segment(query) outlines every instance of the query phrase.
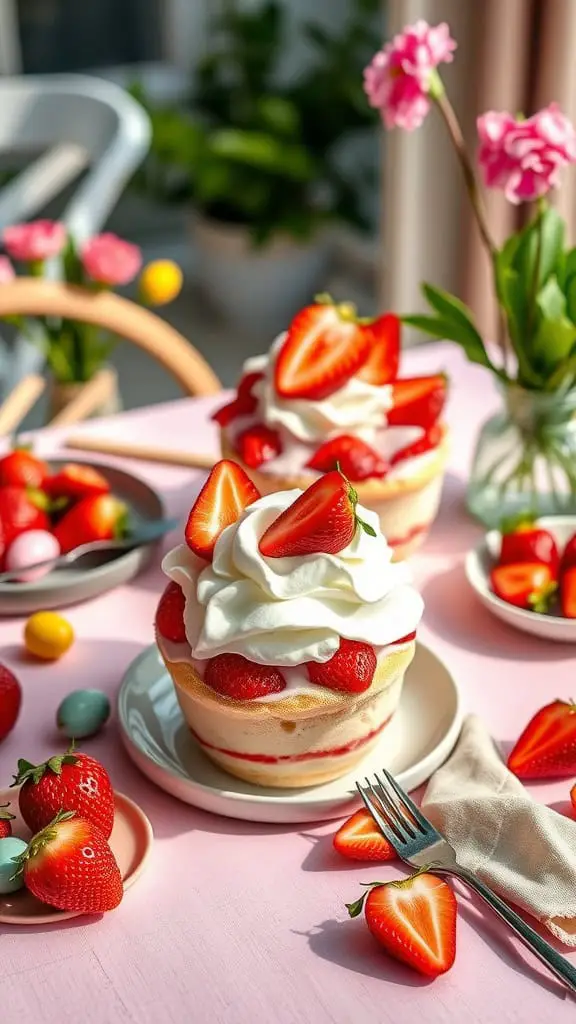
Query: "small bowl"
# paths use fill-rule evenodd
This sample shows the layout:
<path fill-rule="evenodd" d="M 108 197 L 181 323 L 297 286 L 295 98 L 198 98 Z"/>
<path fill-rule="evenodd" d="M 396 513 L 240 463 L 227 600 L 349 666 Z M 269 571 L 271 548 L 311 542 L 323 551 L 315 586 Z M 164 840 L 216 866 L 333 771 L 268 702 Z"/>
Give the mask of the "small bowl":
<path fill-rule="evenodd" d="M 525 632 L 551 640 L 561 642 L 576 643 L 576 620 L 555 615 L 538 613 L 517 607 L 506 602 L 494 594 L 490 585 L 490 572 L 496 562 L 500 552 L 501 534 L 497 529 L 488 532 L 477 547 L 468 552 L 465 564 L 465 570 L 468 581 L 482 602 L 492 613 L 503 621 Z M 538 525 L 550 531 L 556 540 L 561 552 L 568 539 L 576 532 L 576 515 L 545 516 L 537 520 Z"/>

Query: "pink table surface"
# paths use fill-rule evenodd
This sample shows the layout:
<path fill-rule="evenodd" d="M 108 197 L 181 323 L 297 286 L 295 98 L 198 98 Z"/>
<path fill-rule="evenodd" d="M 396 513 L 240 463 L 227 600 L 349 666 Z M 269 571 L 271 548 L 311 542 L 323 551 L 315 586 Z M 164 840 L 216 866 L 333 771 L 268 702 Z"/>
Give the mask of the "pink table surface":
<path fill-rule="evenodd" d="M 219 818 L 180 803 L 141 777 L 124 752 L 113 720 L 104 733 L 84 746 L 108 765 L 115 786 L 139 802 L 152 821 L 156 842 L 149 868 L 118 911 L 97 920 L 76 919 L 60 928 L 42 927 L 20 930 L 0 925 L 0 1019 L 7 1024 L 178 1024 L 185 1022 L 362 1024 L 461 1024 L 574 1020 L 574 1004 L 493 917 L 473 900 L 460 900 L 457 961 L 451 973 L 431 984 L 391 961 L 372 941 L 362 920 L 349 921 L 343 904 L 359 894 L 359 882 L 396 876 L 398 868 L 347 864 L 332 854 L 330 839 L 335 825 L 276 827 Z M 406 354 L 404 372 L 423 373 L 446 369 L 453 383 L 448 415 L 453 429 L 453 450 L 439 518 L 423 552 L 414 557 L 414 569 L 427 605 L 421 637 L 444 659 L 460 685 L 466 708 L 478 711 L 499 741 L 513 740 L 536 708 L 556 696 L 574 693 L 574 648 L 540 641 L 513 631 L 488 615 L 469 590 L 463 572 L 464 553 L 481 533 L 464 512 L 464 481 L 478 425 L 498 403 L 489 375 L 467 364 L 456 349 L 440 343 Z M 38 762 L 56 749 L 54 714 L 61 697 L 77 686 L 103 687 L 113 699 L 127 665 L 151 641 L 154 610 L 163 582 L 158 566 L 125 587 L 66 612 L 76 629 L 77 643 L 59 664 L 33 666 L 22 659 L 21 620 L 0 622 L 0 658 L 16 670 L 25 688 L 23 709 L 18 727 L 0 747 L 0 786 L 9 781 L 19 755 Z M 205 415 L 215 402 L 185 400 L 121 415 L 83 428 L 87 433 L 215 452 L 216 436 Z M 170 513 L 185 516 L 202 477 L 198 472 L 143 463 L 124 463 L 162 492 Z M 534 798 L 566 810 L 569 783 L 536 786 Z M 63 433 L 45 430 L 38 435 L 39 449 L 47 454 L 57 452 Z"/>

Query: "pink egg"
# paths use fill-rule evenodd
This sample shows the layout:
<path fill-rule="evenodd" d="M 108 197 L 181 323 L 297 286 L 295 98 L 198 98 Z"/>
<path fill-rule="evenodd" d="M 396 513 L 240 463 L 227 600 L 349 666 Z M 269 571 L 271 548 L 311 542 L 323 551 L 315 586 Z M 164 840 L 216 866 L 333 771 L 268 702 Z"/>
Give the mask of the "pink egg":
<path fill-rule="evenodd" d="M 60 553 L 60 546 L 57 540 L 50 532 L 43 530 L 30 530 L 19 535 L 11 544 L 6 554 L 5 561 L 7 571 L 15 571 L 45 560 L 58 557 Z M 20 582 L 30 582 L 40 579 L 50 571 L 50 566 L 40 569 L 19 573 L 15 578 Z"/>

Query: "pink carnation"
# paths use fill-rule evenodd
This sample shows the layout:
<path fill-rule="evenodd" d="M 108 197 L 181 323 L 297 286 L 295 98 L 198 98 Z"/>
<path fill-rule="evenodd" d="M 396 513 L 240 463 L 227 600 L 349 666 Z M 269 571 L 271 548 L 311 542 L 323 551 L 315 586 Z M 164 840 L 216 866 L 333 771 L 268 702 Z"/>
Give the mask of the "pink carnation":
<path fill-rule="evenodd" d="M 477 127 L 480 144 L 478 158 L 484 181 L 487 187 L 502 189 L 510 202 L 516 204 L 537 199 L 559 185 L 559 171 L 576 160 L 576 133 L 572 124 L 561 112 L 556 104 L 552 103 L 528 119 L 518 120 L 504 112 L 489 111 L 477 119 Z"/>
<path fill-rule="evenodd" d="M 11 258 L 19 261 L 30 262 L 42 261 L 58 255 L 64 247 L 67 238 L 66 227 L 60 222 L 48 220 L 39 220 L 34 222 L 6 227 L 3 232 L 3 244 Z"/>
<path fill-rule="evenodd" d="M 112 233 L 104 233 L 89 240 L 84 246 L 81 256 L 84 269 L 89 277 L 94 281 L 110 286 L 125 285 L 132 281 L 138 273 L 142 264 L 142 257 L 140 248 L 121 239 Z"/>
<path fill-rule="evenodd" d="M 364 88 L 371 106 L 379 109 L 386 128 L 398 127 L 413 130 L 421 125 L 430 108 L 429 92 L 434 72 L 439 64 L 451 62 L 457 44 L 450 36 L 449 26 L 444 22 L 432 28 L 425 20 L 420 20 L 413 25 L 406 27 L 378 52 L 364 72 Z"/>
<path fill-rule="evenodd" d="M 0 284 L 4 284 L 8 283 L 14 279 L 16 275 L 13 267 L 8 257 L 0 255 Z"/>

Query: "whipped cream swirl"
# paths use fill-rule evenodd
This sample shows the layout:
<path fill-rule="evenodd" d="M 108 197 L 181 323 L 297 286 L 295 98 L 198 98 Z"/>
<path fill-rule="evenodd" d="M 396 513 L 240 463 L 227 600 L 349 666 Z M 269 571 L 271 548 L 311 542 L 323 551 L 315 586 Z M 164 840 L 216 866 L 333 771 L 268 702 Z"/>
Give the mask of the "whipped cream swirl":
<path fill-rule="evenodd" d="M 207 659 L 222 653 L 238 653 L 255 662 L 287 667 L 310 661 L 326 662 L 339 648 L 340 637 L 367 642 L 380 648 L 414 631 L 422 615 L 423 600 L 410 584 L 409 568 L 403 563 L 391 564 L 392 553 L 380 529 L 378 515 L 358 505 L 358 515 L 377 531 L 374 538 L 358 528 L 349 546 L 336 554 L 318 553 L 296 557 L 266 558 L 258 551 L 259 540 L 271 522 L 303 493 L 297 489 L 265 496 L 248 507 L 237 522 L 225 529 L 216 543 L 212 565 L 207 566 L 183 544 L 169 552 L 162 562 L 163 571 L 182 588 L 185 598 L 185 631 L 194 659 Z"/>
<path fill-rule="evenodd" d="M 331 435 L 351 432 L 369 443 L 374 440 L 377 431 L 386 426 L 386 413 L 393 404 L 392 389 L 390 385 L 376 386 L 353 377 L 341 388 L 323 400 L 317 401 L 306 399 L 285 399 L 277 394 L 274 383 L 274 371 L 277 356 L 287 336 L 286 331 L 275 339 L 269 354 L 246 360 L 243 373 L 262 372 L 265 378 L 255 386 L 253 392 L 258 398 L 257 422 L 265 422 L 269 427 L 286 431 L 300 441 L 311 443 L 324 441 Z"/>

